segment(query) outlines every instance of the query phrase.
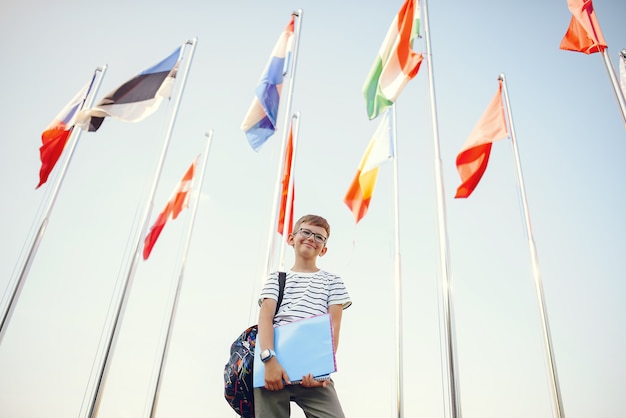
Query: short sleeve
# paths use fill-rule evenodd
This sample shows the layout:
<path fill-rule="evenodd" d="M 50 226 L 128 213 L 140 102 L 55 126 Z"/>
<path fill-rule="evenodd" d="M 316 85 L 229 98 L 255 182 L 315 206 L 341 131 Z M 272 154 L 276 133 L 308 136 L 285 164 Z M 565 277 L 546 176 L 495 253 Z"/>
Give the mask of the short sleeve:
<path fill-rule="evenodd" d="M 279 292 L 278 272 L 272 272 L 268 277 L 260 293 L 258 303 L 260 307 L 264 299 L 268 298 L 277 301 Z"/>
<path fill-rule="evenodd" d="M 343 281 L 340 276 L 333 275 L 330 281 L 329 285 L 329 289 L 328 306 L 332 305 L 341 304 L 343 309 L 348 308 L 352 303 L 348 292 Z"/>

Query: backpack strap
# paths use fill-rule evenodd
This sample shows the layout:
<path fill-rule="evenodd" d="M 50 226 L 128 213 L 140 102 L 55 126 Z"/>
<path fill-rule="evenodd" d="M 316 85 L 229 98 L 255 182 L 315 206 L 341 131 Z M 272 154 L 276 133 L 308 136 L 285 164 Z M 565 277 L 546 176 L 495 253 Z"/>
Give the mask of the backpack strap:
<path fill-rule="evenodd" d="M 275 315 L 277 314 L 279 309 L 282 302 L 286 280 L 286 272 L 279 271 L 279 291 L 277 303 L 276 308 L 276 310 L 274 314 Z"/>

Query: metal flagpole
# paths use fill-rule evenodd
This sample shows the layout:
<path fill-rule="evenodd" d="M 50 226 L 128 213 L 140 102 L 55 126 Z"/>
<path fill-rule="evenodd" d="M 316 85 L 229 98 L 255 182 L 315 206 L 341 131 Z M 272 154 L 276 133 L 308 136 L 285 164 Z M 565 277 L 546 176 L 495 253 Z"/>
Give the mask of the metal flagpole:
<path fill-rule="evenodd" d="M 292 204 L 292 200 L 294 192 L 294 186 L 295 158 L 297 147 L 297 142 L 300 124 L 300 112 L 295 112 L 291 118 L 291 122 L 296 121 L 295 126 L 293 127 L 292 140 L 292 149 L 291 164 L 289 176 L 288 193 L 285 208 L 285 220 L 283 225 L 282 238 L 280 247 L 279 264 L 279 270 L 284 272 L 284 256 L 286 248 L 286 242 L 285 240 L 289 232 L 289 227 L 295 221 L 291 218 Z"/>
<path fill-rule="evenodd" d="M 394 196 L 394 206 L 395 254 L 395 319 L 396 355 L 396 387 L 397 417 L 402 418 L 404 415 L 403 386 L 403 316 L 402 293 L 401 266 L 399 215 L 399 187 L 397 141 L 396 108 L 394 103 L 391 111 L 392 125 L 393 168 Z"/>
<path fill-rule="evenodd" d="M 442 282 L 442 296 L 445 333 L 443 337 L 447 352 L 446 362 L 448 367 L 449 378 L 448 387 L 448 406 L 452 417 L 461 418 L 461 411 L 459 387 L 457 375 L 457 368 L 456 349 L 454 339 L 454 319 L 452 305 L 452 285 L 449 275 L 446 210 L 441 157 L 440 151 L 436 103 L 435 96 L 434 78 L 430 40 L 427 0 L 420 0 L 423 6 L 425 39 L 427 51 L 427 58 L 429 82 L 435 158 L 435 175 L 437 190 L 438 223 L 439 237 L 441 278 Z"/>
<path fill-rule="evenodd" d="M 621 93 L 623 98 L 626 98 L 626 48 L 621 50 L 619 54 L 620 56 L 620 66 L 619 64 L 620 72 L 619 70 L 620 76 L 620 87 Z"/>
<path fill-rule="evenodd" d="M 143 218 L 140 224 L 141 226 L 127 276 L 124 284 L 122 297 L 119 302 L 112 326 L 112 333 L 105 351 L 105 358 L 100 371 L 100 375 L 97 381 L 95 392 L 89 411 L 89 418 L 97 417 L 102 397 L 102 392 L 105 385 L 110 367 L 112 356 L 119 334 L 120 326 L 125 309 L 127 304 L 132 282 L 140 256 L 142 245 L 142 238 L 144 237 L 147 224 L 152 212 L 154 196 L 157 188 L 166 154 L 169 146 L 174 125 L 187 78 L 197 42 L 197 37 L 187 41 L 185 45 L 191 45 L 191 50 L 187 64 L 181 82 L 181 86 L 174 104 L 171 118 L 168 126 L 162 151 Z"/>
<path fill-rule="evenodd" d="M 617 99 L 618 103 L 624 123 L 626 124 L 626 102 L 624 96 L 624 94 L 621 89 L 617 78 L 615 72 L 612 62 L 608 53 L 608 48 L 605 48 L 602 52 L 603 59 L 608 73 L 610 81 Z"/>
<path fill-rule="evenodd" d="M 275 240 L 275 233 L 277 224 L 278 210 L 278 197 L 280 192 L 281 176 L 283 169 L 285 148 L 288 134 L 288 130 L 291 119 L 286 117 L 284 123 L 283 134 L 281 146 L 281 155 L 278 166 L 272 209 L 272 217 L 269 225 L 268 242 L 266 257 L 267 264 L 261 280 L 263 282 L 267 279 L 267 274 L 271 271 L 273 263 L 273 252 Z M 293 50 L 293 61 L 291 67 L 291 71 L 288 70 L 291 74 L 285 111 L 284 115 L 290 115 L 292 106 L 293 92 L 295 81 L 296 70 L 301 30 L 302 26 L 303 10 L 299 9 L 300 10 L 292 12 L 292 16 L 298 17 L 297 29 L 294 35 L 295 36 Z"/>
<path fill-rule="evenodd" d="M 620 84 L 622 91 L 623 95 L 626 96 L 626 48 L 625 48 L 620 51 Z"/>
<path fill-rule="evenodd" d="M 541 277 L 536 248 L 534 241 L 523 179 L 519 154 L 515 132 L 505 76 L 502 73 L 497 80 L 502 80 L 505 100 L 512 144 L 515 158 L 517 173 L 521 195 L 527 234 L 528 238 L 530 253 L 541 317 L 546 352 L 549 364 L 550 378 L 554 403 L 554 407 L 558 418 L 562 418 L 565 416 L 563 410 L 562 401 L 552 347 L 548 318 L 546 310 Z"/>
<path fill-rule="evenodd" d="M 53 189 L 43 216 L 43 220 L 39 228 L 28 253 L 20 274 L 8 303 L 6 310 L 3 315 L 0 325 L 0 344 L 1 344 L 7 328 L 24 285 L 26 278 L 48 225 L 50 214 L 53 208 L 74 152 L 79 140 L 82 131 L 80 127 L 75 125 L 68 140 L 70 144 L 66 157 L 59 173 L 58 179 Z M 100 86 L 108 65 L 104 65 L 95 69 L 92 80 L 85 98 L 79 110 L 91 106 Z M 96 77 L 99 72 L 101 77 Z"/>
<path fill-rule="evenodd" d="M 195 220 L 200 198 L 201 191 L 209 153 L 211 141 L 213 134 L 213 129 L 206 134 L 207 139 L 207 143 L 200 176 L 197 187 L 196 198 L 190 220 L 187 234 L 186 243 L 182 258 L 180 271 L 170 314 L 169 322 L 159 367 L 152 403 L 150 415 L 151 418 L 155 418 L 160 393 L 163 371 L 167 358 L 171 336 L 177 310 L 180 293 L 182 286 L 185 267 Z"/>

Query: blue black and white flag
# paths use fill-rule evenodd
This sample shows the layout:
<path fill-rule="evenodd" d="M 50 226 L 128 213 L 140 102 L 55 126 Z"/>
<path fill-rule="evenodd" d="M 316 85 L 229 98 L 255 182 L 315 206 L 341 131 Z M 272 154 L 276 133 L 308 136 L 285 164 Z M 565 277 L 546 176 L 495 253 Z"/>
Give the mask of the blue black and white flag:
<path fill-rule="evenodd" d="M 164 99 L 169 99 L 173 88 L 182 50 L 182 45 L 161 62 L 145 70 L 110 93 L 95 106 L 80 112 L 77 124 L 84 130 L 97 131 L 102 123 L 105 117 L 111 117 L 128 122 L 139 122 L 156 111 Z"/>

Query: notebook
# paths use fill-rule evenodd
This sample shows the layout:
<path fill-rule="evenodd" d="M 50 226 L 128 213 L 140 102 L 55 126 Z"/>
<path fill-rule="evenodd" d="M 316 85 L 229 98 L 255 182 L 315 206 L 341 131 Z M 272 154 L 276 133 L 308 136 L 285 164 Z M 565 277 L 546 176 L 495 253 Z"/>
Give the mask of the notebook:
<path fill-rule="evenodd" d="M 291 382 L 296 383 L 301 381 L 302 377 L 310 373 L 318 380 L 328 379 L 330 374 L 336 371 L 336 364 L 333 347 L 332 327 L 330 313 L 307 318 L 274 328 L 274 349 L 278 360 L 287 373 Z M 260 359 L 260 345 L 255 348 L 253 375 L 253 387 L 264 387 L 264 364 Z"/>

